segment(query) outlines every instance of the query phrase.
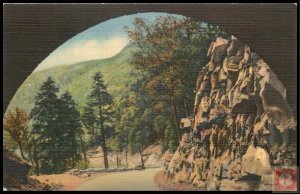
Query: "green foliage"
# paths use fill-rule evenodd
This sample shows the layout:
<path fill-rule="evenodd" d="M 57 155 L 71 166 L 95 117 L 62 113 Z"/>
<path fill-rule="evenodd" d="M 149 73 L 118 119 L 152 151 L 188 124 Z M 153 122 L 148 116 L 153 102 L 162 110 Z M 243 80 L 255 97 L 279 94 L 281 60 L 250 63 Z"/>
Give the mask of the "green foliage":
<path fill-rule="evenodd" d="M 163 151 L 169 150 L 172 153 L 174 153 L 176 150 L 179 144 L 177 140 L 175 131 L 173 130 L 171 125 L 167 125 L 164 131 L 164 138 Z"/>
<path fill-rule="evenodd" d="M 126 28 L 128 34 L 134 45 L 138 47 L 132 58 L 131 63 L 136 68 L 149 72 L 150 78 L 147 82 L 146 87 L 147 91 L 156 95 L 168 95 L 168 92 L 174 87 L 174 93 L 176 96 L 188 91 L 186 90 L 191 87 L 187 87 L 191 82 L 194 86 L 194 77 L 196 80 L 197 71 L 208 61 L 206 57 L 206 50 L 211 42 L 210 35 L 209 36 L 206 30 L 200 27 L 201 25 L 188 18 L 180 19 L 170 16 L 165 17 L 159 17 L 152 23 L 147 23 L 140 18 L 136 18 L 133 29 Z"/>
<path fill-rule="evenodd" d="M 156 115 L 156 111 L 153 108 L 150 102 L 149 97 L 142 89 L 146 79 L 148 77 L 144 75 L 139 78 L 135 83 L 131 85 L 130 94 L 126 98 L 121 104 L 122 109 L 121 114 L 121 122 L 125 127 L 125 135 L 128 136 L 128 143 L 128 147 L 132 154 L 133 153 L 138 152 L 142 153 L 143 149 L 152 144 L 158 141 L 158 134 L 154 129 L 154 123 L 153 121 Z M 139 73 L 138 71 L 134 73 Z"/>
<path fill-rule="evenodd" d="M 61 96 L 61 104 L 59 122 L 62 124 L 62 127 L 66 136 L 63 141 L 64 141 L 65 153 L 67 158 L 72 158 L 72 167 L 74 168 L 75 166 L 75 162 L 78 157 L 78 155 L 77 151 L 79 147 L 79 136 L 83 134 L 80 121 L 80 113 L 77 111 L 75 102 L 72 97 L 68 92 L 67 92 Z"/>
<path fill-rule="evenodd" d="M 107 141 L 111 139 L 114 133 L 114 124 L 117 121 L 114 119 L 115 109 L 113 106 L 113 100 L 111 96 L 108 92 L 104 83 L 102 74 L 98 71 L 93 77 L 93 83 L 91 91 L 88 97 L 88 102 L 82 117 L 82 121 L 85 126 L 89 131 L 89 132 L 94 138 L 94 139 L 98 140 L 103 152 L 104 156 L 104 160 L 105 168 L 108 168 L 107 149 Z"/>
<path fill-rule="evenodd" d="M 206 55 L 209 44 L 219 36 L 226 36 L 220 30 L 209 25 L 205 28 L 202 22 L 196 22 L 188 18 L 179 19 L 170 15 L 165 17 L 159 17 L 152 23 L 148 23 L 141 18 L 136 18 L 131 29 L 127 27 L 124 27 L 133 44 L 137 47 L 130 62 L 132 66 L 139 70 L 146 72 L 147 79 L 139 86 L 148 97 L 148 99 L 151 103 L 153 108 L 159 113 L 161 117 L 157 117 L 154 121 L 154 129 L 160 137 L 164 136 L 166 146 L 173 151 L 177 145 L 174 141 L 176 138 L 178 143 L 180 138 L 179 122 L 179 118 L 189 116 L 192 111 L 192 103 L 187 103 L 193 101 L 194 93 L 193 94 L 195 80 L 197 79 L 198 71 L 206 64 L 208 60 Z M 165 127 L 161 122 L 163 119 L 168 124 Z M 166 130 L 164 134 L 158 130 Z M 171 132 L 170 130 L 176 131 L 176 133 Z M 169 125 L 173 122 L 173 126 Z"/>
<path fill-rule="evenodd" d="M 88 97 L 87 105 L 84 109 L 84 112 L 82 117 L 82 121 L 85 126 L 89 131 L 91 135 L 98 139 L 102 139 L 102 135 L 106 139 L 110 138 L 113 134 L 111 128 L 113 124 L 112 122 L 114 114 L 113 105 L 113 101 L 111 95 L 107 91 L 106 87 L 103 80 L 102 74 L 98 71 L 93 78 L 94 82 L 92 89 Z"/>
<path fill-rule="evenodd" d="M 57 94 L 59 90 L 55 85 L 54 81 L 48 76 L 48 80 L 41 86 L 40 91 L 35 98 L 35 106 L 32 110 L 31 114 L 33 121 L 33 134 L 37 137 L 36 139 L 39 156 L 40 159 L 44 160 L 44 166 L 46 166 L 47 170 L 56 171 L 60 171 L 62 166 L 61 163 L 64 155 L 62 142 L 63 132 L 61 126 L 59 126 L 59 110 L 61 104 L 58 98 Z"/>
<path fill-rule="evenodd" d="M 78 106 L 78 109 L 82 114 L 84 106 L 85 107 L 89 92 L 93 84 L 93 80 L 91 79 L 95 73 L 101 71 L 103 78 L 107 84 L 107 91 L 111 94 L 115 101 L 119 101 L 123 95 L 129 92 L 129 87 L 133 81 L 135 83 L 136 78 L 129 75 L 132 69 L 128 62 L 131 57 L 132 53 L 135 49 L 135 47 L 131 45 L 127 45 L 120 53 L 113 57 L 107 59 L 103 59 L 81 62 L 70 65 L 63 65 L 39 71 L 34 71 L 23 83 L 19 88 L 10 103 L 7 110 L 12 110 L 18 107 L 23 109 L 28 112 L 30 112 L 34 105 L 34 97 L 38 92 L 42 84 L 46 81 L 47 77 L 51 77 L 59 87 L 61 92 L 58 93 L 59 96 L 67 90 L 74 98 L 74 100 Z"/>
<path fill-rule="evenodd" d="M 163 140 L 165 135 L 164 132 L 168 125 L 169 127 L 171 124 L 167 116 L 166 118 L 166 115 L 160 114 L 158 115 L 154 118 L 153 123 L 154 130 L 156 133 L 159 139 Z"/>
<path fill-rule="evenodd" d="M 87 169 L 88 165 L 88 161 L 87 163 L 84 159 L 80 159 L 82 160 L 77 161 L 75 165 L 75 168 L 80 170 L 84 170 Z"/>
<path fill-rule="evenodd" d="M 32 125 L 33 129 L 32 133 L 35 140 L 34 142 L 38 157 L 42 164 L 42 171 L 47 173 L 50 172 L 62 172 L 69 167 L 70 160 L 72 160 L 72 166 L 75 167 L 75 161 L 77 158 L 77 137 L 81 132 L 79 112 L 76 110 L 76 106 L 74 101 L 69 93 L 64 93 L 60 99 L 57 95 L 59 88 L 55 84 L 53 80 L 49 77 L 47 81 L 43 84 L 35 98 L 35 105 L 31 112 L 31 116 L 33 120 L 33 124 Z"/>
<path fill-rule="evenodd" d="M 125 28 L 132 42 L 139 49 L 136 49 L 131 60 L 131 64 L 137 69 L 147 72 L 148 76 L 142 89 L 151 97 L 149 98 L 157 110 L 168 109 L 172 110 L 170 115 L 165 117 L 170 121 L 174 123 L 174 129 L 176 129 L 177 139 L 180 135 L 179 124 L 179 117 L 189 116 L 192 110 L 192 106 L 186 102 L 192 102 L 194 94 L 193 92 L 195 80 L 197 79 L 198 70 L 207 63 L 206 50 L 211 42 L 217 36 L 222 35 L 218 29 L 203 27 L 202 23 L 198 23 L 188 18 L 179 19 L 170 15 L 165 17 L 159 17 L 152 23 L 147 23 L 141 18 L 136 18 L 133 29 Z"/>
<path fill-rule="evenodd" d="M 57 96 L 62 95 L 65 91 L 69 92 L 76 104 L 76 108 L 83 114 L 86 105 L 89 92 L 92 88 L 93 82 L 92 78 L 96 72 L 101 71 L 103 75 L 103 79 L 107 84 L 107 90 L 112 96 L 116 104 L 122 101 L 129 92 L 131 83 L 135 82 L 136 77 L 130 75 L 132 69 L 128 62 L 131 57 L 131 52 L 136 49 L 130 45 L 123 49 L 119 54 L 111 58 L 81 62 L 76 64 L 63 66 L 58 66 L 45 70 L 33 72 L 24 82 L 17 91 L 9 105 L 7 112 L 16 108 L 14 107 L 20 107 L 29 112 L 34 106 L 34 98 L 45 80 L 50 76 L 60 89 L 57 93 Z M 99 139 L 92 137 L 87 128 L 91 126 L 81 126 L 84 131 L 82 135 L 83 142 L 79 149 L 82 154 L 83 148 L 87 150 L 89 146 L 99 146 Z M 6 135 L 4 144 L 13 148 L 17 145 L 11 145 L 10 136 Z M 41 156 L 41 160 L 46 161 L 49 159 Z M 114 128 L 114 126 L 110 124 L 110 129 Z M 66 165 L 69 165 L 69 161 L 65 161 Z M 41 151 L 39 154 L 43 155 L 45 153 Z M 37 141 L 37 147 L 41 146 Z M 51 172 L 50 168 L 49 172 Z"/>
<path fill-rule="evenodd" d="M 114 136 L 112 140 L 110 141 L 109 148 L 114 151 L 114 152 L 119 153 L 123 151 L 127 151 L 128 141 L 128 124 L 125 120 L 125 113 L 124 115 L 123 113 L 124 117 L 121 117 L 119 109 L 115 114 L 115 118 L 119 121 L 117 122 L 116 122 L 114 130 Z"/>
<path fill-rule="evenodd" d="M 163 142 L 164 150 L 175 151 L 178 145 L 178 137 L 179 131 L 178 122 L 179 118 L 189 115 L 192 111 L 192 103 L 194 95 L 193 91 L 198 72 L 208 61 L 206 54 L 209 44 L 219 36 L 226 38 L 226 34 L 219 29 L 187 18 L 180 19 L 168 16 L 158 18 L 152 23 L 148 23 L 141 18 L 137 18 L 132 29 L 126 28 L 131 41 L 120 53 L 111 58 L 81 62 L 73 65 L 58 66 L 45 70 L 33 72 L 20 87 L 9 105 L 8 110 L 12 110 L 17 106 L 28 112 L 32 110 L 33 126 L 33 137 L 29 137 L 31 147 L 36 144 L 40 163 L 51 172 L 55 169 L 62 171 L 70 166 L 85 166 L 84 162 L 80 160 L 80 154 L 89 146 L 100 146 L 107 151 L 111 150 L 118 153 L 129 149 L 133 152 L 139 152 L 149 145 L 158 142 Z M 10 136 L 5 131 L 6 137 L 5 142 L 9 141 Z M 45 80 L 48 76 L 53 79 Z"/>

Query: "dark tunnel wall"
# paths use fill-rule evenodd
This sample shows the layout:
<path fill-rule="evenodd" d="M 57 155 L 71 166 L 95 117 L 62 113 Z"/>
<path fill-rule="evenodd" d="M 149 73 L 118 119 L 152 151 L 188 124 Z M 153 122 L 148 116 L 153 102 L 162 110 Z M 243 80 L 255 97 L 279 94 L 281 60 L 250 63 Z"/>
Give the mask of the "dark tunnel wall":
<path fill-rule="evenodd" d="M 3 67 L 3 113 L 4 113 L 11 99 L 20 85 L 39 63 L 60 45 L 70 38 L 88 28 L 109 19 L 125 15 L 144 12 L 163 12 L 179 14 L 192 18 L 197 21 L 205 21 L 218 26 L 223 30 L 231 34 L 235 35 L 248 45 L 256 52 L 261 55 L 277 75 L 287 89 L 288 96 L 288 100 L 296 115 L 297 83 L 297 7 L 292 4 L 150 4 L 100 4 L 94 5 L 80 4 L 50 4 L 46 5 L 38 4 L 25 5 L 7 4 L 3 8 L 4 25 L 3 44 L 4 54 Z"/>

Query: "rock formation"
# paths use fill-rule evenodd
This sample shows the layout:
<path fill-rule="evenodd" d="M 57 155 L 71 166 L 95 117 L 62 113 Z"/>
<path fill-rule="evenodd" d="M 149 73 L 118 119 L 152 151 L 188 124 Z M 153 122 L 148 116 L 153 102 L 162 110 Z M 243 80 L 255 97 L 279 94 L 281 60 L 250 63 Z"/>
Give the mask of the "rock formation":
<path fill-rule="evenodd" d="M 290 141 L 290 133 L 295 132 L 296 123 L 290 107 L 286 100 L 286 89 L 265 61 L 256 52 L 251 52 L 251 48 L 233 36 L 228 40 L 219 37 L 211 45 L 208 51 L 211 61 L 200 71 L 196 84 L 196 92 L 194 106 L 194 114 L 191 120 L 191 132 L 183 134 L 179 147 L 170 160 L 164 160 L 166 175 L 175 181 L 192 183 L 197 187 L 209 190 L 272 190 L 272 170 L 273 166 L 296 165 L 296 142 Z"/>
<path fill-rule="evenodd" d="M 6 148 L 3 148 L 3 189 L 9 191 L 53 191 L 61 189 L 58 185 L 41 183 L 37 180 L 30 178 L 28 174 L 30 169 L 30 165 L 24 160 L 18 157 L 13 153 Z"/>

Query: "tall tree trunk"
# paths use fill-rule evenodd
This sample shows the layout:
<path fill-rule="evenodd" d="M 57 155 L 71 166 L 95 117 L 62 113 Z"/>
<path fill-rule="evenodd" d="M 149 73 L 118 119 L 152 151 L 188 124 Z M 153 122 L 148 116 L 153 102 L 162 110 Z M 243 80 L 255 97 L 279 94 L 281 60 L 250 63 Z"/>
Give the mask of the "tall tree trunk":
<path fill-rule="evenodd" d="M 125 153 L 126 167 L 127 169 L 128 167 L 128 151 L 126 147 Z"/>
<path fill-rule="evenodd" d="M 71 149 L 72 155 L 71 157 L 72 161 L 72 168 L 75 168 L 75 156 L 73 146 L 73 139 L 72 141 Z"/>
<path fill-rule="evenodd" d="M 75 146 L 74 139 L 72 139 L 72 150 L 71 148 L 72 152 L 72 168 L 75 168 L 75 159 L 76 155 L 75 150 Z"/>
<path fill-rule="evenodd" d="M 18 142 L 18 143 L 20 150 L 21 156 L 25 161 L 26 159 L 23 152 L 23 146 L 21 142 Z"/>
<path fill-rule="evenodd" d="M 177 138 L 178 136 L 178 142 L 180 142 L 181 137 L 180 133 L 179 122 L 177 116 L 177 112 L 176 105 L 174 100 L 174 96 L 173 93 L 174 95 L 173 87 L 172 87 L 170 92 L 169 95 L 171 103 L 172 113 L 175 126 L 176 130 Z"/>
<path fill-rule="evenodd" d="M 35 161 L 35 172 L 37 176 L 39 176 L 39 172 L 40 170 L 38 160 L 38 156 L 33 157 L 36 159 L 34 159 Z"/>
<path fill-rule="evenodd" d="M 98 105 L 99 110 L 99 114 L 100 118 L 101 130 L 100 128 L 102 138 L 102 142 L 100 142 L 102 146 L 103 153 L 104 159 L 104 163 L 105 169 L 108 169 L 109 167 L 107 153 L 106 142 L 104 130 L 104 125 L 102 109 L 102 103 L 100 95 L 100 93 L 99 93 L 98 97 L 99 107 Z"/>
<path fill-rule="evenodd" d="M 60 155 L 59 151 L 56 146 L 57 140 L 57 134 L 53 133 L 52 134 L 50 142 L 50 153 L 49 151 L 50 160 L 52 160 L 53 169 L 54 173 L 56 173 L 59 171 L 58 167 L 59 169 L 57 162 L 58 164 L 58 160 L 57 156 Z"/>
<path fill-rule="evenodd" d="M 126 136 L 126 140 L 125 149 L 125 156 L 126 164 L 126 168 L 128 168 L 128 136 Z"/>
<path fill-rule="evenodd" d="M 143 153 L 143 146 L 141 146 L 140 149 L 140 156 L 142 168 L 143 170 L 144 166 Z"/>
<path fill-rule="evenodd" d="M 35 165 L 34 164 L 32 151 L 29 147 L 28 149 L 28 152 L 31 163 L 34 168 Z"/>
<path fill-rule="evenodd" d="M 108 159 L 108 155 L 106 145 L 105 138 L 103 134 L 102 139 L 102 145 L 101 143 L 102 147 L 101 145 L 102 148 L 104 161 L 104 165 L 105 169 L 108 169 L 109 167 Z"/>
<path fill-rule="evenodd" d="M 116 153 L 117 161 L 117 168 L 119 168 L 119 163 L 118 152 Z"/>
<path fill-rule="evenodd" d="M 80 143 L 82 148 L 83 156 L 84 154 L 84 158 L 86 165 L 88 163 L 87 156 L 85 148 L 84 143 L 82 139 L 82 137 L 80 137 Z"/>
<path fill-rule="evenodd" d="M 38 177 L 39 175 L 39 169 L 38 156 L 36 148 L 34 136 L 33 137 L 33 157 L 35 164 L 35 172 Z"/>
<path fill-rule="evenodd" d="M 76 156 L 72 155 L 72 167 L 74 170 L 75 166 L 75 157 Z"/>

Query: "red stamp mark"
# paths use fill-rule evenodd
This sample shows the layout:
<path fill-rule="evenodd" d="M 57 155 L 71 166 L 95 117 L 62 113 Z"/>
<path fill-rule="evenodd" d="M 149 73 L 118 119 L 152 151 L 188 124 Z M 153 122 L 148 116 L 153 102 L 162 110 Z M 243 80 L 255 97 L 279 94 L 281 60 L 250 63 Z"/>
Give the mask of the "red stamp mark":
<path fill-rule="evenodd" d="M 297 191 L 297 168 L 287 167 L 275 167 L 274 170 L 274 191 Z"/>

